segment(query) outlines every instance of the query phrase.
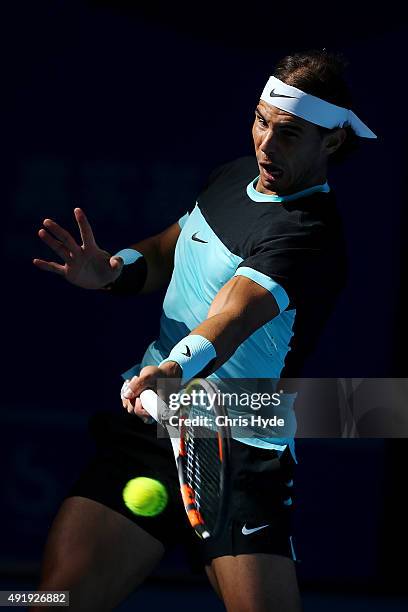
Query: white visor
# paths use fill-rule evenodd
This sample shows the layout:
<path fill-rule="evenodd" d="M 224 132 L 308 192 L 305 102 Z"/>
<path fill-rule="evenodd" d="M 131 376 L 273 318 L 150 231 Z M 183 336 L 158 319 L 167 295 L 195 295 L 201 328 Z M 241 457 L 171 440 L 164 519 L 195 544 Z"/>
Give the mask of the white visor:
<path fill-rule="evenodd" d="M 260 99 L 280 109 L 288 112 L 315 124 L 329 129 L 350 126 L 358 136 L 368 138 L 378 138 L 351 110 L 335 105 L 315 96 L 306 93 L 295 87 L 288 85 L 275 77 L 271 75 L 263 91 Z"/>

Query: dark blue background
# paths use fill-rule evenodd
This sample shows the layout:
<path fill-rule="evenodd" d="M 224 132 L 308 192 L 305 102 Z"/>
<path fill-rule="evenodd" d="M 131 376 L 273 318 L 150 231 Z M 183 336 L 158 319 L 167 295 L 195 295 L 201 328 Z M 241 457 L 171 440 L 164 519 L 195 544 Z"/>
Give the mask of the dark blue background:
<path fill-rule="evenodd" d="M 351 279 L 314 356 L 309 361 L 307 372 L 315 376 L 405 376 L 403 341 L 406 337 L 403 306 L 402 281 L 406 263 L 405 214 L 405 52 L 406 20 L 387 3 L 388 11 L 370 8 L 369 14 L 355 14 L 352 2 L 336 6 L 317 3 L 302 8 L 259 5 L 240 10 L 200 5 L 139 10 L 124 2 L 54 2 L 14 2 L 4 20 L 3 91 L 5 102 L 3 164 L 3 373 L 1 427 L 2 477 L 0 570 L 7 572 L 37 567 L 48 525 L 70 483 L 93 448 L 86 436 L 87 417 L 98 410 L 119 410 L 120 372 L 139 360 L 148 342 L 156 337 L 163 294 L 123 300 L 69 286 L 58 277 L 40 272 L 31 263 L 33 257 L 50 258 L 51 253 L 36 235 L 44 217 L 51 217 L 78 236 L 72 209 L 81 205 L 92 223 L 98 244 L 113 252 L 162 229 L 177 220 L 193 202 L 210 169 L 221 163 L 252 152 L 251 129 L 254 106 L 276 61 L 286 53 L 318 47 L 343 52 L 350 61 L 349 76 L 357 113 L 378 136 L 378 141 L 363 142 L 359 153 L 329 174 L 345 224 L 351 263 Z M 300 575 L 308 582 L 376 583 L 398 568 L 398 552 L 404 532 L 393 479 L 401 468 L 406 446 L 380 440 L 321 442 L 299 441 L 299 524 L 303 563 Z"/>

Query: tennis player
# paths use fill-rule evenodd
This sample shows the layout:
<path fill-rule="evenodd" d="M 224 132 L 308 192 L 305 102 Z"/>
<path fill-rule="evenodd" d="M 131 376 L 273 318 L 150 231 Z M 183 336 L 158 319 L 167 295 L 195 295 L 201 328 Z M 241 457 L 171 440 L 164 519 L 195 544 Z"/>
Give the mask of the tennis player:
<path fill-rule="evenodd" d="M 145 293 L 167 286 L 158 338 L 147 347 L 141 362 L 122 375 L 129 382 L 121 394 L 125 412 L 94 417 L 91 428 L 97 443 L 97 453 L 66 498 L 53 523 L 46 546 L 40 589 L 70 590 L 72 610 L 109 610 L 115 607 L 151 573 L 167 549 L 180 541 L 200 556 L 210 581 L 229 611 L 294 612 L 302 609 L 295 569 L 296 554 L 291 522 L 293 503 L 294 433 L 232 439 L 232 490 L 227 520 L 220 537 L 201 542 L 188 525 L 180 498 L 172 451 L 168 439 L 158 437 L 139 401 L 142 390 L 155 387 L 159 378 L 179 379 L 180 384 L 198 375 L 220 378 L 276 379 L 298 377 L 344 285 L 346 276 L 344 240 L 333 191 L 327 180 L 328 163 L 340 161 L 356 148 L 359 137 L 376 138 L 369 128 L 351 111 L 350 93 L 345 83 L 343 58 L 322 50 L 285 56 L 268 79 L 255 109 L 253 132 L 255 156 L 241 157 L 214 170 L 192 206 L 181 219 L 162 232 L 112 255 L 97 247 L 90 224 L 81 209 L 74 210 L 81 234 L 82 246 L 54 221 L 47 219 L 38 234 L 62 259 L 64 264 L 35 259 L 38 268 L 56 273 L 75 285 L 113 295 Z M 138 475 L 155 477 L 167 486 L 171 502 L 159 516 L 145 518 L 134 515 L 123 505 L 122 490 L 128 480 Z M 289 421 L 295 424 L 292 394 L 286 394 L 285 410 Z M 127 327 L 127 337 L 134 343 L 133 329 Z"/>

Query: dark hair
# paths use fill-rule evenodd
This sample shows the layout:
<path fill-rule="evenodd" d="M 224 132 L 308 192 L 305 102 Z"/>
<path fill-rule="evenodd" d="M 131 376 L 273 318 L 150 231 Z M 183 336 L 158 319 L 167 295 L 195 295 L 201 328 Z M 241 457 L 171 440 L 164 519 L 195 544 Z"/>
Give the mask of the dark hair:
<path fill-rule="evenodd" d="M 338 53 L 334 54 L 322 49 L 296 53 L 285 57 L 275 66 L 274 76 L 287 84 L 298 88 L 309 94 L 314 95 L 339 106 L 352 108 L 352 99 L 350 90 L 345 80 L 344 73 L 348 63 L 344 56 Z M 359 139 L 352 128 L 348 126 L 345 128 L 347 135 L 343 143 L 330 157 L 331 162 L 340 163 L 359 147 Z M 318 126 L 319 131 L 323 135 L 334 131 L 338 128 L 330 129 Z"/>

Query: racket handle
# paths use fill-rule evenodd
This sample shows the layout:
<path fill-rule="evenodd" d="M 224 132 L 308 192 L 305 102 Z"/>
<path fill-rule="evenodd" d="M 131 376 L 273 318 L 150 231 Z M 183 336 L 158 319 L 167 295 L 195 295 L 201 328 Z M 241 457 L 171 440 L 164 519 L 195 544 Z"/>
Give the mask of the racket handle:
<path fill-rule="evenodd" d="M 140 395 L 140 399 L 143 407 L 150 415 L 156 422 L 160 422 L 160 416 L 164 410 L 167 410 L 167 406 L 165 402 L 151 389 L 147 389 L 142 391 Z"/>
<path fill-rule="evenodd" d="M 143 407 L 157 423 L 161 423 L 161 416 L 165 410 L 169 410 L 167 405 L 152 389 L 146 389 L 140 393 L 140 399 Z M 167 427 L 175 458 L 177 459 L 180 443 L 179 437 L 177 429 Z"/>

